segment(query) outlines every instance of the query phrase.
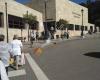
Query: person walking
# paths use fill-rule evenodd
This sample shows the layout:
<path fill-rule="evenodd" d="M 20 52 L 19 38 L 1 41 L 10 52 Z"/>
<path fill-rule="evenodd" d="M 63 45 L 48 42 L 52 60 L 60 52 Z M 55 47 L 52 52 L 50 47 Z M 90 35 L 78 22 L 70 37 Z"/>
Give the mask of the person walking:
<path fill-rule="evenodd" d="M 39 37 L 39 32 L 37 30 L 36 35 L 36 41 L 38 41 Z"/>
<path fill-rule="evenodd" d="M 4 40 L 5 36 L 2 34 L 0 34 L 0 57 L 2 62 L 3 62 L 6 69 L 7 75 L 8 73 L 9 62 L 10 56 L 10 52 L 11 48 L 8 43 L 4 42 Z"/>
<path fill-rule="evenodd" d="M 9 80 L 9 79 L 6 72 L 5 66 L 1 60 L 1 57 L 0 59 L 0 80 Z"/>
<path fill-rule="evenodd" d="M 14 55 L 14 59 L 16 66 L 16 71 L 18 69 L 19 61 L 21 56 L 22 48 L 23 46 L 21 41 L 19 40 L 18 39 L 18 35 L 14 35 L 13 40 L 11 43 L 12 51 L 13 57 Z"/>

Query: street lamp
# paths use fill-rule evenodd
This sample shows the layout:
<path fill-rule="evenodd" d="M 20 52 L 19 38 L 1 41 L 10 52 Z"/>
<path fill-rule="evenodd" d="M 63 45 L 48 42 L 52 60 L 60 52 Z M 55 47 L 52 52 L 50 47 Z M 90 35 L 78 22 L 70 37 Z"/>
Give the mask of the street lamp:
<path fill-rule="evenodd" d="M 7 37 L 6 35 L 7 40 L 7 44 L 9 42 L 8 31 L 8 19 L 7 8 L 7 2 L 5 2 L 5 6 L 6 18 L 6 33 Z"/>
<path fill-rule="evenodd" d="M 84 32 L 83 20 L 83 14 L 84 10 L 82 9 L 81 8 L 82 18 L 82 23 L 81 30 L 81 34 L 82 38 L 84 35 L 83 30 Z"/>
<path fill-rule="evenodd" d="M 28 42 L 29 40 L 29 26 L 28 15 L 28 11 L 25 13 L 27 14 L 27 18 L 28 30 Z"/>
<path fill-rule="evenodd" d="M 21 25 L 21 41 L 24 41 L 22 40 L 23 38 L 22 34 L 23 30 L 23 27 Z"/>
<path fill-rule="evenodd" d="M 44 0 L 45 10 L 45 36 L 46 40 L 48 36 L 48 32 L 47 23 L 47 1 L 49 0 Z"/>

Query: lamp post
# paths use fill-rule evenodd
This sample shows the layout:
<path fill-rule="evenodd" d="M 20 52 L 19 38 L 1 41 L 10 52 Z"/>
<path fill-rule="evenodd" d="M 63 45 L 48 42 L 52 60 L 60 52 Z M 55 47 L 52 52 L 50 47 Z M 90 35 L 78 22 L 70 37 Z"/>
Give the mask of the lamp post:
<path fill-rule="evenodd" d="M 6 18 L 6 32 L 7 44 L 9 42 L 8 31 L 8 19 L 7 8 L 7 2 L 5 2 L 5 6 Z"/>
<path fill-rule="evenodd" d="M 25 13 L 27 14 L 27 18 L 28 30 L 28 42 L 29 40 L 29 26 L 28 15 L 28 11 Z"/>
<path fill-rule="evenodd" d="M 84 31 L 83 20 L 83 14 L 84 10 L 82 9 L 81 8 L 82 18 L 82 22 L 81 33 L 82 38 L 84 36 L 84 32 L 82 31 Z"/>
<path fill-rule="evenodd" d="M 44 2 L 45 8 L 44 6 L 45 10 L 45 38 L 47 39 L 48 34 L 47 21 L 47 1 L 49 0 L 44 0 Z"/>
<path fill-rule="evenodd" d="M 21 25 L 21 41 L 23 41 L 23 37 L 22 33 L 23 31 L 23 27 Z"/>

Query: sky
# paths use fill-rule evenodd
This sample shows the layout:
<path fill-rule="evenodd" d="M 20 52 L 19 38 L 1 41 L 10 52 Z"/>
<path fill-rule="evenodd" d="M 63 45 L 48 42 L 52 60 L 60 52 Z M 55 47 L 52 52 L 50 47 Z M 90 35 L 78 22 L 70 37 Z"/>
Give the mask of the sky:
<path fill-rule="evenodd" d="M 77 3 L 86 2 L 88 0 L 72 0 L 72 1 Z"/>
<path fill-rule="evenodd" d="M 25 3 L 31 1 L 29 0 L 15 0 L 21 3 Z"/>
<path fill-rule="evenodd" d="M 72 1 L 77 3 L 86 2 L 86 0 L 72 0 Z M 31 1 L 29 0 L 15 0 L 21 3 L 25 3 Z"/>

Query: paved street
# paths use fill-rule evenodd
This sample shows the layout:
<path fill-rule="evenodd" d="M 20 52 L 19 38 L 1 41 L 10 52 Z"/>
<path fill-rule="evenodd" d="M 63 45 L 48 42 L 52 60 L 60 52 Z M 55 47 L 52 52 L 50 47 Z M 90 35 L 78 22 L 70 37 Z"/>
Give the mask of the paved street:
<path fill-rule="evenodd" d="M 99 39 L 95 39 L 91 40 L 77 40 L 72 42 L 72 41 L 61 43 L 56 45 L 52 45 L 51 47 L 46 48 L 45 52 L 38 58 L 36 58 L 36 60 L 39 65 L 43 70 L 46 74 L 50 80 L 98 80 L 100 79 L 99 75 L 100 67 L 99 69 L 100 63 L 100 61 L 98 57 L 100 57 L 100 44 Z M 92 56 L 94 57 L 91 57 Z"/>
<path fill-rule="evenodd" d="M 100 80 L 100 73 L 99 75 L 100 69 L 100 38 L 86 38 L 84 39 L 69 40 L 65 41 L 55 44 L 52 44 L 48 46 L 43 48 L 43 53 L 39 55 L 35 54 L 33 48 L 28 48 L 30 47 L 26 46 L 24 51 L 25 53 L 26 64 L 21 68 L 19 69 L 19 73 L 18 71 L 14 72 L 12 72 L 12 75 L 10 70 L 10 80 Z M 12 69 L 10 69 L 13 71 L 16 71 Z"/>

